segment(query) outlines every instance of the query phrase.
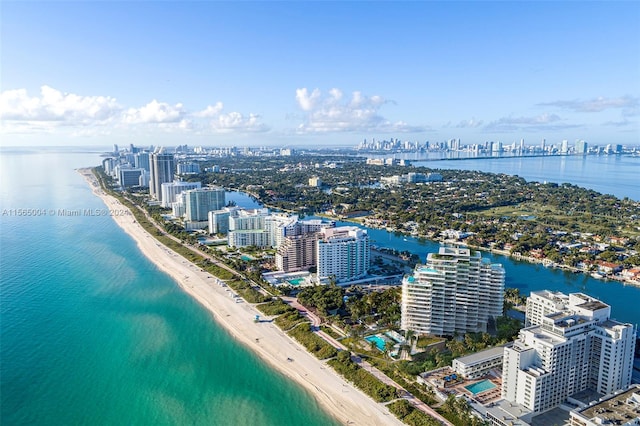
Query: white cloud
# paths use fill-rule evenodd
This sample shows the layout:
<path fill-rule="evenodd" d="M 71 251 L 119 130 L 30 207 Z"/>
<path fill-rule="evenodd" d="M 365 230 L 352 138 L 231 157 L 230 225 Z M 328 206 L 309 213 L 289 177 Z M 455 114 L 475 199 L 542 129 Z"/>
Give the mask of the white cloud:
<path fill-rule="evenodd" d="M 215 131 L 223 133 L 234 132 L 248 133 L 259 132 L 264 132 L 269 130 L 269 127 L 260 122 L 260 116 L 255 114 L 250 114 L 246 116 L 238 112 L 231 112 L 226 114 L 220 114 L 216 119 L 211 121 L 211 126 Z"/>
<path fill-rule="evenodd" d="M 555 114 L 544 113 L 540 115 L 531 117 L 504 117 L 489 123 L 482 129 L 486 132 L 500 132 L 523 131 L 541 131 L 558 130 L 582 127 L 582 125 L 565 123 L 561 117 Z"/>
<path fill-rule="evenodd" d="M 637 97 L 627 96 L 621 96 L 623 97 L 611 98 L 599 97 L 588 100 L 569 100 L 571 101 L 562 100 L 539 104 L 543 106 L 555 106 L 578 112 L 600 112 L 607 109 L 618 108 L 637 108 L 639 104 L 639 100 Z"/>
<path fill-rule="evenodd" d="M 296 89 L 296 99 L 300 108 L 305 111 L 304 122 L 298 125 L 297 133 L 349 132 L 356 131 L 397 132 L 414 132 L 425 131 L 424 127 L 411 126 L 402 121 L 394 122 L 389 121 L 379 114 L 379 110 L 387 101 L 381 96 L 367 96 L 358 91 L 353 92 L 350 99 L 345 100 L 342 91 L 336 88 L 332 88 L 325 97 L 316 87 L 310 94 L 307 88 Z"/>
<path fill-rule="evenodd" d="M 313 109 L 317 101 L 321 95 L 320 91 L 316 87 L 311 94 L 309 94 L 307 88 L 296 89 L 296 99 L 301 109 L 305 111 L 309 111 Z M 337 89 L 332 89 L 331 91 L 333 99 L 340 98 L 342 97 L 342 93 Z"/>
<path fill-rule="evenodd" d="M 185 117 L 186 113 L 181 103 L 178 103 L 173 106 L 167 103 L 159 102 L 155 99 L 146 105 L 140 108 L 129 108 L 123 115 L 123 121 L 126 123 L 138 124 L 139 123 L 174 123 L 179 122 Z"/>
<path fill-rule="evenodd" d="M 189 133 L 203 135 L 215 133 L 251 133 L 268 131 L 269 127 L 261 121 L 261 117 L 256 114 L 243 114 L 239 112 L 223 112 L 224 106 L 222 102 L 218 101 L 199 111 L 191 112 L 181 103 L 171 104 L 155 99 L 140 107 L 122 107 L 114 98 L 106 96 L 87 96 L 65 93 L 47 86 L 42 86 L 40 96 L 30 96 L 25 89 L 8 90 L 0 93 L 0 132 L 7 134 L 52 134 L 57 132 L 72 137 L 83 137 L 107 135 L 113 131 L 120 132 L 143 131 L 146 135 L 155 132 L 178 134 L 185 134 Z"/>
<path fill-rule="evenodd" d="M 211 118 L 216 116 L 222 111 L 223 107 L 223 103 L 218 101 L 214 106 L 209 105 L 207 108 L 201 111 L 194 113 L 193 115 L 197 117 L 207 118 Z"/>
<path fill-rule="evenodd" d="M 483 121 L 481 120 L 477 120 L 474 118 L 460 121 L 455 127 L 458 128 L 476 128 L 480 127 L 483 123 Z"/>
<path fill-rule="evenodd" d="M 25 89 L 8 90 L 0 93 L 0 118 L 13 122 L 57 122 L 70 125 L 90 125 L 111 120 L 123 109 L 114 98 L 102 96 L 84 96 L 62 92 L 45 85 L 41 87 L 40 96 L 30 97 Z"/>

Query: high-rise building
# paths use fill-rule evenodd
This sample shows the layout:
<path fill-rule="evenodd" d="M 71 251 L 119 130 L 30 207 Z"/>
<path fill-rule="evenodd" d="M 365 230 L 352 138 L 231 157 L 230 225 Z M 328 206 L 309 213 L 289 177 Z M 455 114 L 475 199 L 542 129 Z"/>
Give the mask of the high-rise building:
<path fill-rule="evenodd" d="M 175 169 L 175 162 L 173 154 L 165 153 L 161 152 L 153 153 L 150 156 L 150 182 L 149 186 L 150 192 L 150 196 L 162 202 L 162 198 L 161 185 L 166 182 L 172 182 Z"/>
<path fill-rule="evenodd" d="M 353 226 L 327 228 L 320 231 L 320 238 L 317 242 L 317 256 L 318 278 L 322 283 L 334 279 L 338 282 L 347 282 L 365 276 L 370 266 L 370 242 L 366 230 Z"/>
<path fill-rule="evenodd" d="M 150 172 L 150 154 L 147 152 L 139 152 L 134 155 L 134 163 L 136 168 L 141 168 L 147 171 L 148 172 Z"/>
<path fill-rule="evenodd" d="M 611 306 L 582 293 L 565 294 L 544 291 L 534 292 L 527 302 L 527 323 L 532 325 L 521 330 L 518 338 L 512 346 L 504 349 L 502 397 L 508 401 L 520 404 L 535 413 L 542 412 L 557 406 L 573 394 L 589 389 L 604 395 L 628 387 L 631 381 L 635 343 L 635 327 L 630 324 L 621 323 L 610 319 Z"/>
<path fill-rule="evenodd" d="M 278 248 L 275 256 L 276 266 L 279 270 L 286 272 L 293 272 L 307 270 L 317 264 L 317 242 L 320 237 L 320 233 L 310 233 L 312 234 L 295 235 L 286 237 L 283 242 Z"/>
<path fill-rule="evenodd" d="M 240 210 L 229 216 L 228 246 L 233 247 L 242 247 L 249 246 L 266 247 L 271 246 L 271 242 L 270 233 L 266 230 L 265 223 L 266 218 L 269 214 L 269 209 L 244 210 Z"/>
<path fill-rule="evenodd" d="M 175 181 L 169 182 L 162 183 L 161 187 L 161 191 L 162 197 L 161 206 L 167 208 L 171 207 L 171 204 L 176 201 L 176 196 L 184 191 L 201 188 L 201 182 L 192 182 Z"/>
<path fill-rule="evenodd" d="M 181 175 L 188 174 L 199 174 L 200 172 L 200 167 L 199 163 L 195 162 L 179 162 L 177 165 L 177 174 Z"/>
<path fill-rule="evenodd" d="M 121 187 L 126 188 L 134 186 L 138 186 L 140 183 L 140 176 L 144 173 L 143 169 L 121 166 L 117 166 L 118 170 L 118 177 L 119 183 Z"/>
<path fill-rule="evenodd" d="M 285 272 L 292 272 L 306 270 L 317 265 L 317 241 L 320 237 L 319 233 L 322 229 L 335 227 L 335 222 L 319 219 L 311 220 L 296 221 L 294 225 L 285 228 L 286 232 L 282 243 L 278 245 L 275 258 L 277 268 Z"/>
<path fill-rule="evenodd" d="M 501 264 L 491 264 L 487 259 L 482 259 L 479 252 L 459 247 L 440 247 L 439 252 L 427 254 L 426 265 L 418 265 L 412 275 L 402 279 L 401 329 L 423 334 L 431 334 L 441 336 L 450 336 L 456 333 L 463 334 L 469 332 L 483 332 L 487 330 L 488 322 L 502 315 L 505 272 Z"/>
<path fill-rule="evenodd" d="M 179 192 L 175 198 L 175 202 L 171 203 L 172 215 L 177 218 L 183 218 L 186 213 L 186 192 Z"/>
<path fill-rule="evenodd" d="M 185 191 L 185 198 L 186 210 L 185 219 L 188 221 L 208 221 L 208 212 L 222 209 L 225 205 L 225 192 L 223 188 L 198 188 Z"/>
<path fill-rule="evenodd" d="M 229 231 L 229 217 L 241 208 L 235 206 L 233 207 L 226 207 L 222 209 L 208 212 L 208 222 L 209 234 L 227 234 Z"/>
<path fill-rule="evenodd" d="M 576 142 L 575 149 L 576 153 L 581 154 L 586 154 L 587 152 L 587 142 L 586 142 L 583 140 L 577 140 Z"/>

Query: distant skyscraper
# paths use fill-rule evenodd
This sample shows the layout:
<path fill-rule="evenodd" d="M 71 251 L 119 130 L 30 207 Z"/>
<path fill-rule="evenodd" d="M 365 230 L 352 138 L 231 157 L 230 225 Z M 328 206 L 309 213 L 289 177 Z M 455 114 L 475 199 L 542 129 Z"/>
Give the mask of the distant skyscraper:
<path fill-rule="evenodd" d="M 172 182 L 175 169 L 175 162 L 173 154 L 159 152 L 150 154 L 150 182 L 149 186 L 150 190 L 150 196 L 162 202 L 161 184 L 167 182 Z"/>
<path fill-rule="evenodd" d="M 200 166 L 198 163 L 194 162 L 181 162 L 177 164 L 177 174 L 181 175 L 186 174 L 199 174 L 200 172 Z"/>
<path fill-rule="evenodd" d="M 489 320 L 502 315 L 505 272 L 501 264 L 492 264 L 482 259 L 480 253 L 467 248 L 449 247 L 441 247 L 438 253 L 430 253 L 427 257 L 426 265 L 418 265 L 412 275 L 405 278 L 402 284 L 401 329 L 423 334 L 432 334 L 441 336 L 486 331 Z"/>
<path fill-rule="evenodd" d="M 581 154 L 586 154 L 587 152 L 587 142 L 586 142 L 583 140 L 577 140 L 576 143 L 575 147 L 576 153 Z"/>
<path fill-rule="evenodd" d="M 316 176 L 309 178 L 309 186 L 316 187 L 320 187 L 322 186 L 322 182 L 320 178 Z"/>
<path fill-rule="evenodd" d="M 134 159 L 134 163 L 136 168 L 140 168 L 144 169 L 148 172 L 150 172 L 150 154 L 146 152 L 139 152 L 135 154 Z"/>

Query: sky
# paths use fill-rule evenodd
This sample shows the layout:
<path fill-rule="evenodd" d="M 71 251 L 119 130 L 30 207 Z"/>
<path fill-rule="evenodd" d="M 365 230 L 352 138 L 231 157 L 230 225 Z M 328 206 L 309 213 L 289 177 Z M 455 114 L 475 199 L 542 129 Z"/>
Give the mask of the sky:
<path fill-rule="evenodd" d="M 354 146 L 365 140 L 442 141 L 458 137 L 464 145 L 498 141 L 508 144 L 524 139 L 527 145 L 583 140 L 592 145 L 640 143 L 640 2 L 554 1 L 448 1 L 257 1 L 81 1 L 63 2 L 3 1 L 0 6 L 0 146 L 112 145 L 267 146 Z"/>

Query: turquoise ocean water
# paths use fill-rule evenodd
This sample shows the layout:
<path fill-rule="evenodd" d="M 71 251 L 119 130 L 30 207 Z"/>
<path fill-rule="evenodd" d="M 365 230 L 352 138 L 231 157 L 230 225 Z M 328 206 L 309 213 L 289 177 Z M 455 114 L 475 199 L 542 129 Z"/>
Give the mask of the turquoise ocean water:
<path fill-rule="evenodd" d="M 0 156 L 1 211 L 0 242 L 0 424 L 5 425 L 304 425 L 330 425 L 336 423 L 322 411 L 310 395 L 265 364 L 252 353 L 234 341 L 212 318 L 208 312 L 178 288 L 176 284 L 142 255 L 133 241 L 107 216 L 64 216 L 57 210 L 98 209 L 105 207 L 74 168 L 99 164 L 100 156 L 91 153 L 21 152 L 4 149 Z M 18 216 L 14 209 L 41 209 L 38 216 Z"/>

